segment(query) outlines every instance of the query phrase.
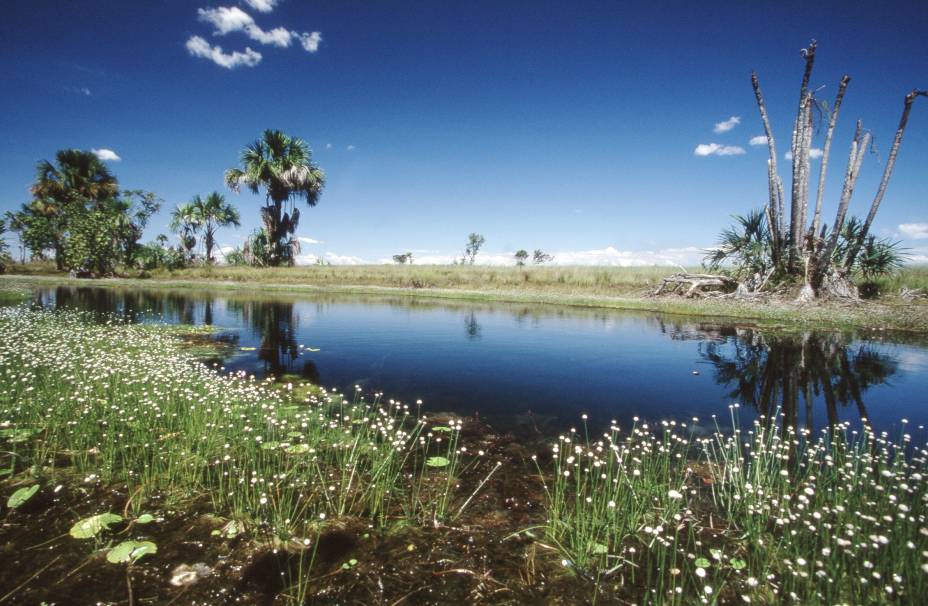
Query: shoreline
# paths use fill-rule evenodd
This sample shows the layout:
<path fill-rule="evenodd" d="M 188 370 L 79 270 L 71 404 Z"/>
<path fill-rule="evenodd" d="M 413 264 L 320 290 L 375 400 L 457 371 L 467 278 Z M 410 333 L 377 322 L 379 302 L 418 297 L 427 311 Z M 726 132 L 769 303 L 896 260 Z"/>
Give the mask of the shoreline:
<path fill-rule="evenodd" d="M 415 287 L 345 284 L 323 284 L 227 280 L 219 278 L 123 278 L 77 279 L 54 275 L 12 275 L 0 276 L 5 283 L 26 285 L 38 283 L 73 286 L 116 288 L 180 289 L 193 287 L 221 291 L 292 293 L 296 294 L 383 295 L 415 298 L 495 303 L 521 304 L 644 312 L 723 319 L 748 320 L 759 325 L 788 325 L 795 327 L 854 328 L 928 333 L 928 306 L 911 303 L 887 303 L 864 301 L 857 304 L 829 304 L 797 305 L 787 302 L 748 303 L 739 301 L 653 297 L 646 295 L 608 295 L 589 293 L 540 292 L 532 289 L 525 290 Z"/>

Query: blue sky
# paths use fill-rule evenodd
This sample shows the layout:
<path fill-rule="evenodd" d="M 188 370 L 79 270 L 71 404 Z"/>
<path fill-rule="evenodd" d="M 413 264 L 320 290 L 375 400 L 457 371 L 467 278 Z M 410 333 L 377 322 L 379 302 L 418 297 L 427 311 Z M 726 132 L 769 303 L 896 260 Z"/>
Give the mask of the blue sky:
<path fill-rule="evenodd" d="M 802 64 L 797 51 L 814 37 L 820 42 L 813 83 L 829 101 L 843 72 L 853 76 L 836 133 L 826 199 L 826 218 L 832 217 L 855 119 L 873 131 L 877 153 L 866 159 L 852 207 L 857 214 L 867 213 L 908 90 L 928 87 L 928 5 L 924 2 L 707 3 L 675 2 L 310 2 L 294 0 L 222 2 L 10 2 L 0 27 L 0 210 L 14 209 L 27 199 L 35 163 L 66 147 L 113 151 L 121 160 L 109 162 L 124 186 L 156 191 L 168 207 L 223 186 L 222 171 L 236 164 L 240 149 L 270 127 L 306 138 L 329 180 L 318 207 L 304 211 L 298 235 L 320 243 L 304 245 L 305 261 L 321 255 L 335 262 L 377 261 L 410 249 L 418 259 L 440 261 L 459 254 L 471 230 L 486 235 L 485 261 L 502 261 L 518 248 L 551 250 L 559 263 L 689 262 L 700 257 L 692 250 L 710 245 L 731 214 L 762 205 L 766 197 L 766 148 L 748 143 L 762 132 L 749 80 L 751 68 L 759 72 L 781 154 L 787 150 Z M 922 260 L 928 260 L 928 105 L 923 98 L 914 108 L 890 188 L 874 226 L 879 234 L 900 238 Z M 243 213 L 243 228 L 221 232 L 220 243 L 237 246 L 256 225 L 261 197 L 225 192 Z M 745 153 L 699 156 L 697 145 L 712 145 L 742 149 Z M 166 231 L 166 211 L 154 220 L 145 237 Z M 732 117 L 741 118 L 729 131 L 713 132 Z"/>

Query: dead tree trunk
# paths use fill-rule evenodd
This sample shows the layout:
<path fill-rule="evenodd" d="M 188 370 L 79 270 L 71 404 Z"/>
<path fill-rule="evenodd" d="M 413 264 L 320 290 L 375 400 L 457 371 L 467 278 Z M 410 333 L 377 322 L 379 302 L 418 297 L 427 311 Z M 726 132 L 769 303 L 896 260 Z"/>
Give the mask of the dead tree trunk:
<path fill-rule="evenodd" d="M 820 225 L 826 175 L 832 141 L 835 127 L 839 111 L 847 88 L 850 80 L 849 76 L 845 74 L 842 78 L 840 82 L 837 94 L 831 114 L 828 128 L 824 144 L 816 199 L 816 203 L 812 226 L 812 234 L 813 238 L 818 237 Z"/>
<path fill-rule="evenodd" d="M 851 269 L 858 253 L 865 240 L 887 188 L 898 154 L 899 149 L 913 103 L 917 96 L 928 96 L 928 91 L 916 89 L 906 95 L 904 102 L 904 108 L 882 178 L 878 189 L 865 222 L 859 236 L 852 246 L 845 261 L 845 267 L 847 271 Z"/>
<path fill-rule="evenodd" d="M 768 170 L 768 188 L 769 192 L 768 213 L 768 221 L 774 245 L 774 257 L 779 259 L 784 242 L 784 197 L 782 184 L 777 167 L 777 155 L 775 141 L 768 117 L 764 100 L 756 72 L 752 72 L 752 84 L 764 129 L 769 151 Z"/>
<path fill-rule="evenodd" d="M 832 270 L 833 261 L 832 257 L 837 246 L 847 213 L 849 205 L 856 183 L 864 156 L 869 145 L 871 136 L 869 132 L 865 133 L 861 136 L 861 124 L 858 120 L 855 136 L 852 142 L 844 184 L 835 219 L 829 239 L 819 254 L 811 280 L 812 290 L 818 293 L 828 272 Z"/>
<path fill-rule="evenodd" d="M 791 149 L 792 157 L 792 183 L 790 216 L 789 253 L 788 268 L 790 273 L 795 273 L 798 266 L 800 241 L 804 230 L 801 223 L 802 211 L 801 205 L 808 202 L 802 198 L 807 176 L 803 168 L 808 161 L 807 130 L 811 108 L 811 101 L 812 97 L 808 87 L 815 58 L 817 43 L 814 39 L 807 48 L 803 49 L 802 53 L 805 60 L 805 69 L 801 85 L 799 106 L 793 132 Z"/>

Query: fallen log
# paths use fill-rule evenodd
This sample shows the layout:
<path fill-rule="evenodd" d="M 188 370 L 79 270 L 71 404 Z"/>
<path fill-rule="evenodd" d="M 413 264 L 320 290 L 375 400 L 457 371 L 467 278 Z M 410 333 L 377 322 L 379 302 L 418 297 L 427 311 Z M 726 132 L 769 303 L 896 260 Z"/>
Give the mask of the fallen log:
<path fill-rule="evenodd" d="M 679 294 L 688 298 L 720 292 L 726 293 L 733 292 L 738 288 L 739 281 L 724 275 L 681 273 L 677 273 L 663 279 L 661 284 L 654 293 L 655 296 L 667 294 Z"/>

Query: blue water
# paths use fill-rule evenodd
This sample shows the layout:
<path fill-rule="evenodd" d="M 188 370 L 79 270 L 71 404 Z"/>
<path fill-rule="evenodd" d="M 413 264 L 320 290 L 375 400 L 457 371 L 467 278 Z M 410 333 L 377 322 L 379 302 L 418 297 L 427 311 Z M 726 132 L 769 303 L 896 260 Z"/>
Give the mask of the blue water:
<path fill-rule="evenodd" d="M 876 429 L 897 432 L 906 418 L 913 433 L 928 422 L 928 338 L 897 333 L 813 331 L 791 332 L 757 329 L 748 324 L 646 313 L 508 304 L 477 304 L 420 299 L 238 294 L 207 292 L 62 287 L 38 292 L 41 304 L 122 313 L 136 321 L 211 324 L 221 329 L 218 337 L 233 344 L 221 363 L 227 371 L 243 370 L 259 375 L 298 374 L 325 386 L 347 391 L 355 386 L 412 404 L 421 398 L 424 411 L 480 415 L 494 424 L 557 431 L 577 423 L 583 413 L 602 424 L 614 419 L 627 427 L 636 416 L 653 421 L 673 419 L 690 422 L 695 416 L 701 428 L 729 425 L 730 405 L 738 402 L 741 421 L 750 422 L 757 414 L 783 411 L 794 423 L 818 428 L 846 420 L 859 428 L 864 415 Z"/>

